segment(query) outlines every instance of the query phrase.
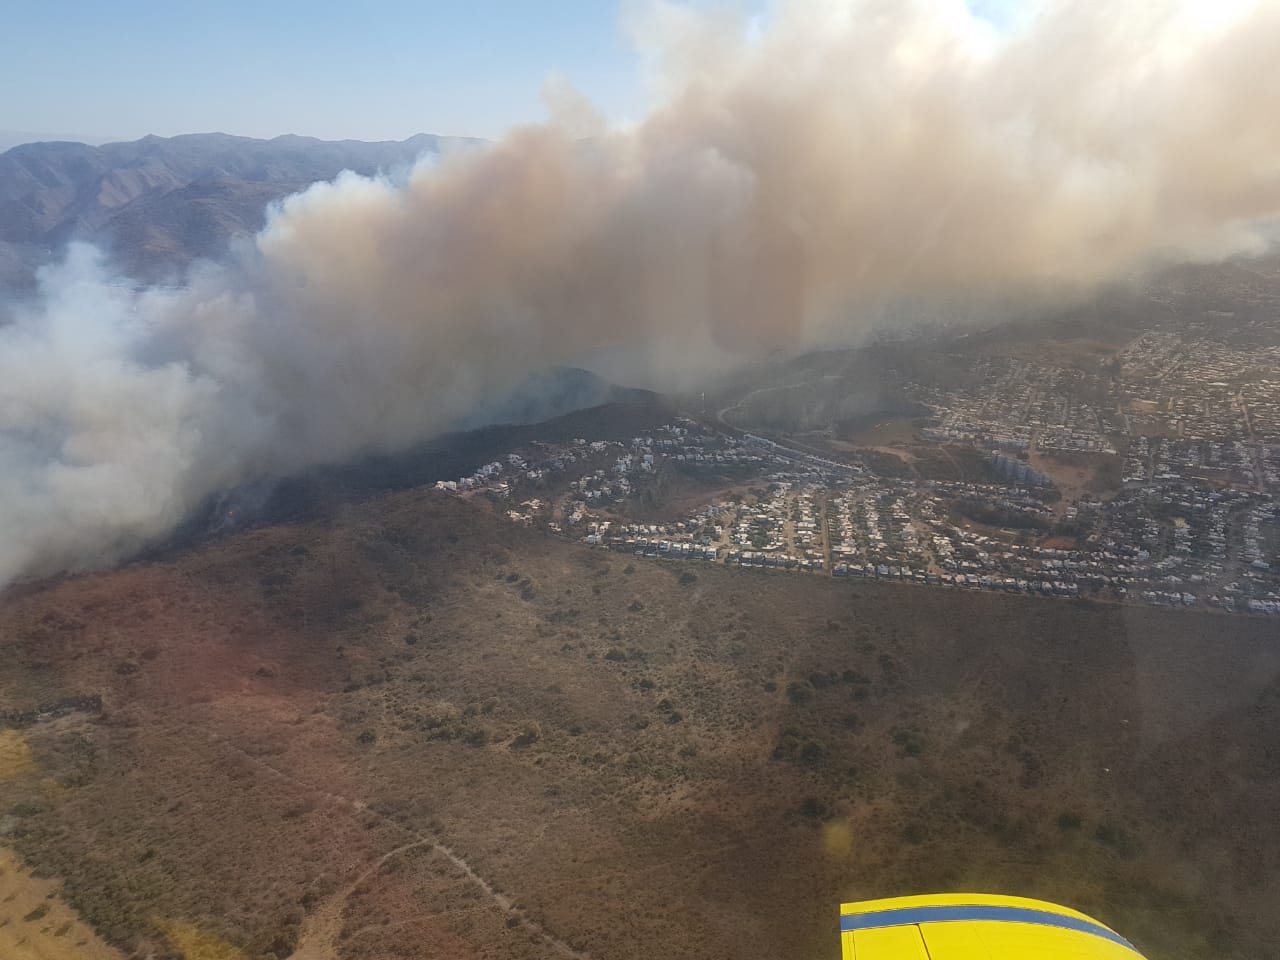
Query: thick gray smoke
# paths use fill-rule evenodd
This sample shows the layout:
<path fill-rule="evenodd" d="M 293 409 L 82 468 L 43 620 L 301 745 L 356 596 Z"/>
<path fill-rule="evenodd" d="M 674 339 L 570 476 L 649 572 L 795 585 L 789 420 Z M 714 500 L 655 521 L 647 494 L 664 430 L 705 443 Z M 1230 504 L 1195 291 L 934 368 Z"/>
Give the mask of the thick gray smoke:
<path fill-rule="evenodd" d="M 663 383 L 756 353 L 857 338 L 870 315 L 904 299 L 942 297 L 976 306 L 1011 294 L 1067 293 L 1159 258 L 1213 258 L 1258 248 L 1260 232 L 1280 209 L 1280 72 L 1280 4 L 1061 2 L 1014 8 L 1014 19 L 996 27 L 969 14 L 961 0 L 798 0 L 755 22 L 664 5 L 648 11 L 636 34 L 653 67 L 661 104 L 638 126 L 612 130 L 572 91 L 557 93 L 549 124 L 518 129 L 490 148 L 419 168 L 404 183 L 345 176 L 282 203 L 252 245 L 194 275 L 185 289 L 135 292 L 105 276 L 93 250 L 75 248 L 42 278 L 42 300 L 0 330 L 0 584 L 18 575 L 106 562 L 162 534 L 207 495 L 240 481 L 404 446 L 445 428 L 534 369 L 549 363 L 590 363 L 637 382 Z"/>

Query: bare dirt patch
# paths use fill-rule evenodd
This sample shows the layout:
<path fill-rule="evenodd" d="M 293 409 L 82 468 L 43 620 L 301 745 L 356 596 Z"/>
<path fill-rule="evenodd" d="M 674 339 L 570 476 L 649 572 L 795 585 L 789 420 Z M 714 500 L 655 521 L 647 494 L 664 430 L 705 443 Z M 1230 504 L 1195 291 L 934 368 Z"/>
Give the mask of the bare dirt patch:
<path fill-rule="evenodd" d="M 874 447 L 899 447 L 909 445 L 919 440 L 919 432 L 914 423 L 916 417 L 898 416 L 889 417 L 862 425 L 856 431 L 841 435 L 840 439 L 859 446 Z"/>
<path fill-rule="evenodd" d="M 1111 497 L 1122 488 L 1122 461 L 1117 455 L 1094 453 L 1059 452 L 1049 453 L 1033 452 L 1030 456 L 1030 465 L 1049 476 L 1062 493 L 1064 503 Z"/>
<path fill-rule="evenodd" d="M 122 955 L 102 941 L 59 896 L 59 884 L 54 879 L 35 877 L 13 851 L 0 846 L 0 956 L 8 960 L 122 960 Z"/>

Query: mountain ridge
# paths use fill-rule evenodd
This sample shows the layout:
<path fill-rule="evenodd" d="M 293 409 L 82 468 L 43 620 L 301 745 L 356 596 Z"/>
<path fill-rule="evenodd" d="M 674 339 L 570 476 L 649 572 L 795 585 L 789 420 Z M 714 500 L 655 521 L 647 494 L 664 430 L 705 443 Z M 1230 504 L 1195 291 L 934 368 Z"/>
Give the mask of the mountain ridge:
<path fill-rule="evenodd" d="M 101 247 L 120 271 L 144 283 L 175 279 L 196 259 L 219 257 L 236 235 L 252 234 L 263 226 L 267 205 L 318 181 L 331 180 L 346 169 L 365 176 L 407 168 L 423 157 L 482 145 L 479 139 L 420 133 L 401 141 L 324 140 L 289 133 L 267 140 L 215 132 L 164 137 L 149 135 L 138 140 L 92 145 L 64 140 L 20 144 L 0 153 L 0 287 L 31 289 L 37 267 L 56 258 L 69 241 L 85 240 Z"/>

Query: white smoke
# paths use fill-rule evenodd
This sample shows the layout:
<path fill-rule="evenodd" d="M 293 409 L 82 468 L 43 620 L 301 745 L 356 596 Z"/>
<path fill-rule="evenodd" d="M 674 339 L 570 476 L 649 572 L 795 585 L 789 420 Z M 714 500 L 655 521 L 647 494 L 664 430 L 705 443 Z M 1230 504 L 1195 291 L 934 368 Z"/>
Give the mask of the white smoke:
<path fill-rule="evenodd" d="M 661 103 L 641 124 L 611 129 L 585 98 L 557 84 L 549 124 L 519 128 L 491 147 L 419 167 L 402 183 L 346 175 L 279 204 L 254 243 L 195 273 L 184 289 L 135 292 L 106 276 L 94 251 L 78 247 L 42 276 L 39 304 L 9 308 L 15 322 L 0 328 L 0 579 L 110 561 L 162 534 L 205 497 L 238 482 L 407 445 L 444 429 L 540 366 L 593 359 L 640 382 L 659 383 L 760 352 L 856 338 L 885 306 L 936 296 L 977 306 L 1012 296 L 1069 293 L 1160 258 L 1211 258 L 1255 250 L 1280 207 L 1280 76 L 1271 63 L 1280 42 L 1278 3 L 1054 2 L 1024 5 L 999 27 L 972 16 L 960 0 L 796 0 L 755 21 L 665 4 L 650 8 L 635 30 L 655 74 Z"/>

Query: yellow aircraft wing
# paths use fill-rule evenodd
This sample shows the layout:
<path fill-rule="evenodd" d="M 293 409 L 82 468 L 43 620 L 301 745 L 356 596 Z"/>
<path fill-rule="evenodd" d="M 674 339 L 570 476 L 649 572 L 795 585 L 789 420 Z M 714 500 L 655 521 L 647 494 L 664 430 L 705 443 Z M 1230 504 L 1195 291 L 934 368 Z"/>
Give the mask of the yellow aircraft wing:
<path fill-rule="evenodd" d="M 1039 900 L 982 894 L 945 894 L 874 900 L 840 905 L 842 960 L 1044 960 L 1143 960 L 1135 947 L 1112 929 L 1074 910 Z"/>

